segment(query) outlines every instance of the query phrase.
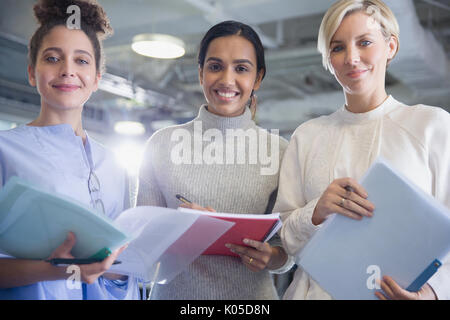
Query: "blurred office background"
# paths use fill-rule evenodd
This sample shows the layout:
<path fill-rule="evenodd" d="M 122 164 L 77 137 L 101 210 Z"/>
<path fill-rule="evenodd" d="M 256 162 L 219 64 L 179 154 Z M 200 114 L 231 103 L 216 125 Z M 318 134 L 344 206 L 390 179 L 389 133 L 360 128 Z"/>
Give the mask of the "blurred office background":
<path fill-rule="evenodd" d="M 282 135 L 289 138 L 294 129 L 304 121 L 335 111 L 344 101 L 342 90 L 332 75 L 322 67 L 321 58 L 316 49 L 317 34 L 322 17 L 333 1 L 325 0 L 98 0 L 109 15 L 115 34 L 105 42 L 107 69 L 99 89 L 87 103 L 83 114 L 85 127 L 90 135 L 114 150 L 132 174 L 136 173 L 144 141 L 157 129 L 193 119 L 204 99 L 199 83 L 196 59 L 199 43 L 204 33 L 215 23 L 230 19 L 242 21 L 256 28 L 266 48 L 267 75 L 258 94 L 257 124 L 268 129 L 279 129 Z M 400 52 L 388 70 L 387 90 L 399 100 L 409 104 L 421 103 L 438 106 L 450 111 L 450 0 L 386 0 L 398 18 L 401 30 Z M 41 100 L 35 89 L 27 84 L 27 44 L 37 25 L 33 15 L 34 0 L 0 0 L 0 131 L 26 123 L 38 116 Z M 184 42 L 185 55 L 175 59 L 159 59 L 142 56 L 131 49 L 134 36 L 145 33 L 174 35 Z M 116 124 L 121 121 L 133 121 L 142 125 L 118 132 Z"/>

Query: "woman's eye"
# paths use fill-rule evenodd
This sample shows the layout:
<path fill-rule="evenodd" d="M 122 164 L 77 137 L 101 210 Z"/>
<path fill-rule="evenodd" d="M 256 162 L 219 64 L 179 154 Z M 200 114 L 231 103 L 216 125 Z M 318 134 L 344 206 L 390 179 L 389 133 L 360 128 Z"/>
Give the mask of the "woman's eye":
<path fill-rule="evenodd" d="M 57 62 L 60 60 L 56 57 L 54 57 L 50 56 L 52 57 L 47 57 L 46 60 L 47 61 L 52 63 Z"/>
<path fill-rule="evenodd" d="M 212 71 L 219 71 L 221 68 L 219 64 L 210 64 L 208 67 L 209 70 Z"/>
<path fill-rule="evenodd" d="M 244 66 L 237 66 L 236 69 L 237 72 L 244 72 L 248 71 L 248 68 Z"/>
<path fill-rule="evenodd" d="M 341 46 L 337 46 L 333 48 L 332 51 L 332 52 L 337 53 L 335 52 L 339 52 L 343 50 L 343 47 Z"/>
<path fill-rule="evenodd" d="M 365 40 L 361 42 L 362 47 L 363 46 L 367 46 L 371 44 L 373 42 L 366 40 Z"/>
<path fill-rule="evenodd" d="M 78 59 L 78 62 L 82 64 L 88 64 L 90 63 L 86 60 L 82 59 Z"/>

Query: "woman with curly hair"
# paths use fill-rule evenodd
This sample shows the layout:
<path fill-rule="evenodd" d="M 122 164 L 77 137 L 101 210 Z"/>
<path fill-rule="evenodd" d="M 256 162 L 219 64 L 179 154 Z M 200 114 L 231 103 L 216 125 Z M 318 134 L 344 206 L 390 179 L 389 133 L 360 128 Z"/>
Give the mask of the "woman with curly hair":
<path fill-rule="evenodd" d="M 113 219 L 129 206 L 128 182 L 126 174 L 114 161 L 114 155 L 88 136 L 82 127 L 82 109 L 93 92 L 97 90 L 103 67 L 101 40 L 112 32 L 105 11 L 95 1 L 69 1 L 43 0 L 34 6 L 34 13 L 40 24 L 30 41 L 28 73 L 29 83 L 37 88 L 41 98 L 40 116 L 26 125 L 0 132 L 0 181 L 2 186 L 14 175 L 40 186 L 44 191 L 62 193 L 95 209 Z M 71 274 L 66 272 L 66 268 L 52 265 L 44 260 L 26 260 L 0 255 L 0 299 L 137 299 L 139 294 L 136 279 L 105 273 L 124 248 L 122 247 L 101 262 L 78 266 L 82 286 L 68 286 L 66 281 Z M 65 240 L 48 258 L 72 258 L 70 252 L 76 241 L 75 234 L 70 232 Z M 78 6 L 80 15 L 80 29 L 67 28 L 67 8 L 72 5 Z"/>

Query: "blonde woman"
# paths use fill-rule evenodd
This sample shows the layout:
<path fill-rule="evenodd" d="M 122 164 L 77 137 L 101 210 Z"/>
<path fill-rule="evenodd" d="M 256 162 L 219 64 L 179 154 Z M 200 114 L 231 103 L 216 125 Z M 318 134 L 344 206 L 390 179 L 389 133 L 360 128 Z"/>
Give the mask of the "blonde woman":
<path fill-rule="evenodd" d="M 333 114 L 308 121 L 297 128 L 286 151 L 281 168 L 278 198 L 274 210 L 282 212 L 284 223 L 281 233 L 283 244 L 289 254 L 298 255 L 312 235 L 332 213 L 337 213 L 357 220 L 373 216 L 374 204 L 367 200 L 367 192 L 357 182 L 377 157 L 382 156 L 399 171 L 446 206 L 450 208 L 450 143 L 450 115 L 442 109 L 423 105 L 407 106 L 386 93 L 385 82 L 386 70 L 399 48 L 399 26 L 391 10 L 381 1 L 340 0 L 329 9 L 323 19 L 318 36 L 318 49 L 322 53 L 324 67 L 330 71 L 341 85 L 345 96 L 345 105 Z M 450 299 L 450 270 L 449 261 L 417 292 L 409 292 L 403 289 L 387 274 L 381 280 L 381 291 L 375 292 L 379 299 Z M 296 271 L 293 281 L 285 294 L 284 299 L 329 299 L 329 295 L 300 268 Z"/>

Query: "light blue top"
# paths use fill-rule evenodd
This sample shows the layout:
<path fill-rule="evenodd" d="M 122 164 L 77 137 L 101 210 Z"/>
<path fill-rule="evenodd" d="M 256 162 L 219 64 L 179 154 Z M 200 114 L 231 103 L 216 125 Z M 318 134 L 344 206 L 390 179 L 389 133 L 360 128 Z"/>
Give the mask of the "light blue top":
<path fill-rule="evenodd" d="M 87 137 L 84 145 L 81 137 L 76 136 L 71 126 L 67 124 L 61 124 L 52 126 L 42 127 L 22 126 L 6 131 L 0 131 L 0 189 L 13 176 L 17 176 L 35 185 L 39 185 L 43 190 L 63 194 L 87 205 L 94 207 L 88 187 L 88 181 L 91 169 L 100 181 L 100 197 L 104 205 L 106 215 L 113 219 L 130 206 L 128 180 L 125 171 L 116 164 L 113 154 L 95 141 Z M 66 280 L 44 281 L 25 286 L 6 289 L 0 289 L 0 299 L 114 299 L 139 299 L 139 292 L 137 280 L 131 277 L 126 281 L 112 281 L 99 276 L 98 281 L 90 285 L 83 284 L 79 289 L 69 288 L 66 284 Z M 6 257 L 0 254 L 0 258 Z"/>

